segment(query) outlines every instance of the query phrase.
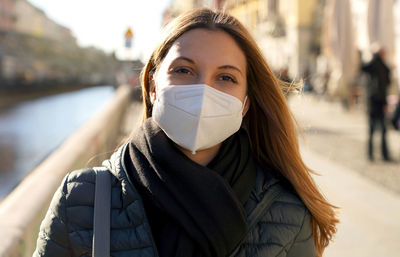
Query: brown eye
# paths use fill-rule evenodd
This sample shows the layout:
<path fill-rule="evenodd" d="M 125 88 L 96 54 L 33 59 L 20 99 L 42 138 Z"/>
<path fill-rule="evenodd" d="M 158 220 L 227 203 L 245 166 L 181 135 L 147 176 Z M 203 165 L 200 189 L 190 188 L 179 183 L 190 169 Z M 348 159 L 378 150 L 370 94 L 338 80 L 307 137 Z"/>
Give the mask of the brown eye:
<path fill-rule="evenodd" d="M 182 67 L 178 68 L 173 71 L 176 73 L 187 74 L 191 74 L 191 71 L 189 69 Z"/>
<path fill-rule="evenodd" d="M 237 83 L 237 82 L 232 76 L 226 75 L 222 75 L 220 78 L 220 80 L 225 81 L 231 82 L 233 83 Z"/>

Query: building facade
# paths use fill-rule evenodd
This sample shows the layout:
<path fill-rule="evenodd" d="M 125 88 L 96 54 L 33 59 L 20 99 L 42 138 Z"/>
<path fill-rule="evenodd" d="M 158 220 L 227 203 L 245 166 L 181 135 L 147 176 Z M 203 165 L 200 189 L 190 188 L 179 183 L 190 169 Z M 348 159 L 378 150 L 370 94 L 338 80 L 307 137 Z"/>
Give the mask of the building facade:
<path fill-rule="evenodd" d="M 345 97 L 351 93 L 351 87 L 360 64 L 357 58 L 357 50 L 368 53 L 371 43 L 368 34 L 368 6 L 372 1 L 379 2 L 379 0 L 218 0 L 173 0 L 169 9 L 169 13 L 174 13 L 169 18 L 175 17 L 181 13 L 195 8 L 202 7 L 216 8 L 225 10 L 240 20 L 255 38 L 271 68 L 278 74 L 288 70 L 290 79 L 315 78 L 323 86 L 329 88 L 326 92 L 338 97 Z M 395 22 L 394 41 L 395 48 L 392 57 L 394 61 L 392 66 L 395 84 L 400 74 L 398 67 L 400 67 L 400 22 L 400 0 L 387 0 L 394 3 L 392 8 L 381 16 L 387 19 L 394 15 Z M 336 17 L 327 16 L 328 8 L 333 2 L 336 6 L 349 6 L 340 11 L 338 7 L 334 10 Z M 330 44 L 328 47 L 325 40 L 329 31 L 331 32 Z M 347 35 L 337 36 L 338 30 L 346 31 Z M 380 32 L 388 30 L 389 26 L 384 27 Z M 346 14 L 347 19 L 342 18 Z M 343 65 L 338 65 L 339 61 Z"/>
<path fill-rule="evenodd" d="M 29 88 L 31 90 L 49 87 L 56 85 L 60 86 L 77 85 L 89 85 L 101 83 L 108 84 L 113 84 L 115 75 L 118 64 L 114 57 L 109 55 L 98 49 L 91 47 L 80 48 L 70 30 L 52 20 L 41 10 L 25 0 L 0 0 L 1 14 L 3 28 L 0 32 L 0 90 L 17 90 Z M 3 15 L 7 12 L 8 19 L 6 23 Z M 12 21 L 12 25 L 8 24 Z"/>
<path fill-rule="evenodd" d="M 225 10 L 240 20 L 249 31 L 256 39 L 263 53 L 272 69 L 276 71 L 284 69 L 289 70 L 291 78 L 298 78 L 315 66 L 315 57 L 318 53 L 319 49 L 319 41 L 315 37 L 318 26 L 314 18 L 322 0 L 245 0 L 194 0 L 190 1 L 180 0 L 173 0 L 170 7 L 167 11 L 169 19 L 194 8 L 205 7 Z"/>
<path fill-rule="evenodd" d="M 221 9 L 223 8 L 224 0 L 172 0 L 170 6 L 164 11 L 163 20 L 163 24 L 167 23 L 172 19 L 183 13 L 193 9 L 200 8 L 204 7 L 214 9 Z"/>
<path fill-rule="evenodd" d="M 394 14 L 394 24 L 396 24 L 395 29 L 395 51 L 394 60 L 396 67 L 396 72 L 395 72 L 397 80 L 397 87 L 399 93 L 400 91 L 400 0 L 396 0 L 398 1 L 395 1 Z"/>
<path fill-rule="evenodd" d="M 262 1 L 258 0 L 226 0 L 223 4 L 224 9 L 226 10 L 235 17 L 239 19 L 243 24 L 250 32 L 255 37 L 257 33 L 258 24 L 260 23 L 261 19 L 265 13 L 263 8 Z"/>
<path fill-rule="evenodd" d="M 295 0 L 226 0 L 226 9 L 243 23 L 253 35 L 257 41 L 264 55 L 272 69 L 278 72 L 285 69 L 289 71 L 290 78 L 298 78 L 312 68 L 314 52 L 317 48 L 311 46 L 319 43 L 315 41 L 314 34 L 315 22 L 313 18 L 318 4 L 318 0 L 309 0 L 305 1 Z"/>
<path fill-rule="evenodd" d="M 14 26 L 16 18 L 14 11 L 15 0 L 0 0 L 0 32 L 3 31 L 7 32 L 12 30 Z"/>
<path fill-rule="evenodd" d="M 58 24 L 49 18 L 47 16 L 43 11 L 38 8 L 34 6 L 26 0 L 15 0 L 14 12 L 16 17 L 15 26 L 15 31 L 19 33 L 26 34 L 41 38 L 46 38 L 61 42 L 76 44 L 76 39 L 72 36 L 71 31 L 67 28 Z"/>

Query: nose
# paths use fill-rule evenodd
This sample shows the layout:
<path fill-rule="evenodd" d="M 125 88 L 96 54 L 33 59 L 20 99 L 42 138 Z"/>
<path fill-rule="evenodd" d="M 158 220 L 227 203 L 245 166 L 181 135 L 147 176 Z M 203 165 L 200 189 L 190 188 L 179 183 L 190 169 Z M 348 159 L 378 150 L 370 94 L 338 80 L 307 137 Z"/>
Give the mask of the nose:
<path fill-rule="evenodd" d="M 198 76 L 198 80 L 195 82 L 198 84 L 205 84 L 211 87 L 214 87 L 215 88 L 214 82 L 211 75 L 210 75 L 205 72 L 204 72 L 199 75 L 201 76 Z"/>

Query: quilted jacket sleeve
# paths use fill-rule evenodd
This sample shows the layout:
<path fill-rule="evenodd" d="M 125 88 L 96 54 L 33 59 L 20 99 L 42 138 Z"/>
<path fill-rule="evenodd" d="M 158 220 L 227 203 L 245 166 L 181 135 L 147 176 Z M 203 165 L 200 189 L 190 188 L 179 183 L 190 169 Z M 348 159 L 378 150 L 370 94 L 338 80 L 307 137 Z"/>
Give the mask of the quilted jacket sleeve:
<path fill-rule="evenodd" d="M 309 212 L 307 211 L 306 210 L 301 228 L 295 239 L 294 243 L 288 251 L 286 257 L 315 257 L 316 253 L 314 243 L 314 239 L 312 233 L 311 217 Z"/>
<path fill-rule="evenodd" d="M 41 224 L 40 229 L 37 241 L 37 246 L 35 251 L 33 254 L 34 257 L 46 257 L 54 256 L 61 257 L 72 256 L 68 235 L 68 232 L 66 224 L 66 200 L 65 196 L 67 188 L 68 174 L 64 179 L 61 185 L 55 193 L 51 202 L 50 206 L 44 219 Z"/>

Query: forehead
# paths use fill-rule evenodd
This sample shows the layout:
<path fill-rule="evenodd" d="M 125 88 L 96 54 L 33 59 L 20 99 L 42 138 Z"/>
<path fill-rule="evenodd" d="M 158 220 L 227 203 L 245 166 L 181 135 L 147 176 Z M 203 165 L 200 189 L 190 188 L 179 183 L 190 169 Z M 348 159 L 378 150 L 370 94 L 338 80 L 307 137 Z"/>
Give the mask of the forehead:
<path fill-rule="evenodd" d="M 246 62 L 246 58 L 244 53 L 231 35 L 222 30 L 211 30 L 199 28 L 190 30 L 185 33 L 176 40 L 171 47 L 164 61 L 171 61 L 177 57 L 184 56 L 195 60 L 202 61 L 206 60 L 211 63 L 220 63 L 240 66 L 241 68 L 245 70 Z"/>

